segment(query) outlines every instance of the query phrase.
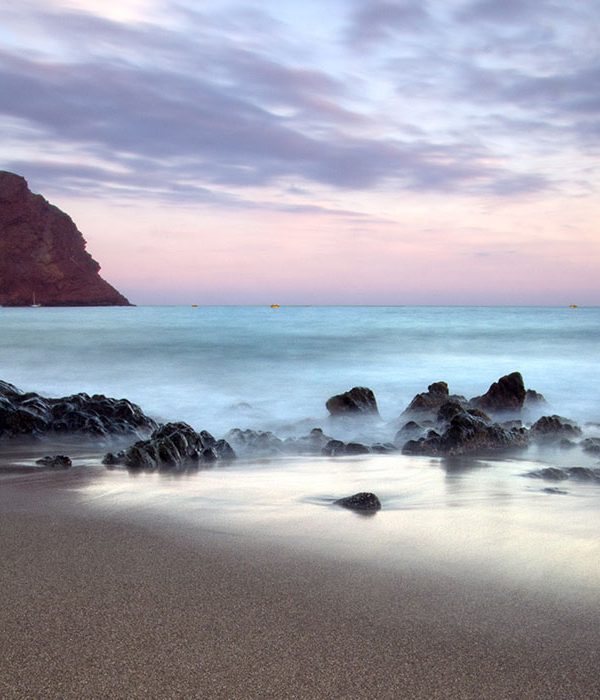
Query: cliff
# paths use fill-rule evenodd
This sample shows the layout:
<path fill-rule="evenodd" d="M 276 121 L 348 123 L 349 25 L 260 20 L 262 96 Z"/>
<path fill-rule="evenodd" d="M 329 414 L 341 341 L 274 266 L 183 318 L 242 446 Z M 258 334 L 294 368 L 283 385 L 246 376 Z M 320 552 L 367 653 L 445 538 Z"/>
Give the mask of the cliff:
<path fill-rule="evenodd" d="M 86 251 L 86 241 L 69 216 L 56 207 L 48 203 L 42 196 L 31 192 L 24 178 L 10 172 L 0 171 L 0 306 L 29 306 L 34 301 L 44 306 L 91 306 L 130 305 L 129 301 L 99 275 L 100 266 Z"/>

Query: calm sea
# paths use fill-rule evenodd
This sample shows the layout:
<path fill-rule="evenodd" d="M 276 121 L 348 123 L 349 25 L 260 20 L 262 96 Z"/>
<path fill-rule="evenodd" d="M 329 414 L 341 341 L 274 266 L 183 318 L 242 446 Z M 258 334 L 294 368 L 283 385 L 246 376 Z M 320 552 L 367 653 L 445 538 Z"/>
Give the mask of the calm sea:
<path fill-rule="evenodd" d="M 326 415 L 324 404 L 328 397 L 356 386 L 368 386 L 375 392 L 383 418 L 396 419 L 413 396 L 435 380 L 448 381 L 451 392 L 471 396 L 482 394 L 500 375 L 520 370 L 528 387 L 544 393 L 553 411 L 579 420 L 600 421 L 600 308 L 349 307 L 138 307 L 73 309 L 61 308 L 0 309 L 0 377 L 26 390 L 57 396 L 82 391 L 128 398 L 140 404 L 145 411 L 161 419 L 180 419 L 219 435 L 234 427 L 272 428 L 291 432 L 291 424 L 306 418 L 319 421 Z"/>
<path fill-rule="evenodd" d="M 543 393 L 550 404 L 547 410 L 587 423 L 600 423 L 600 308 L 315 307 L 140 307 L 136 308 L 0 308 L 0 378 L 25 389 L 56 396 L 82 391 L 132 399 L 155 418 L 184 420 L 219 437 L 232 427 L 274 430 L 278 435 L 303 434 L 316 425 L 335 435 L 335 427 L 326 422 L 325 399 L 359 384 L 374 389 L 385 422 L 377 439 L 391 439 L 409 400 L 433 381 L 447 380 L 451 391 L 471 397 L 482 393 L 500 376 L 518 369 L 529 387 Z M 394 454 L 349 458 L 297 458 L 245 461 L 177 477 L 161 473 L 133 475 L 100 467 L 100 455 L 78 455 L 75 466 L 96 468 L 30 477 L 77 491 L 90 507 L 121 508 L 200 523 L 235 537 L 259 537 L 301 548 L 324 548 L 337 556 L 375 560 L 381 564 L 404 568 L 411 561 L 430 559 L 435 571 L 448 571 L 455 565 L 533 586 L 597 598 L 600 585 L 600 485 L 593 482 L 545 482 L 522 475 L 541 466 L 596 466 L 599 458 L 577 449 L 530 449 L 518 458 L 457 461 Z M 375 518 L 361 518 L 330 505 L 333 499 L 362 490 L 377 492 L 384 506 Z M 600 428 L 588 424 L 585 434 L 600 436 Z"/>

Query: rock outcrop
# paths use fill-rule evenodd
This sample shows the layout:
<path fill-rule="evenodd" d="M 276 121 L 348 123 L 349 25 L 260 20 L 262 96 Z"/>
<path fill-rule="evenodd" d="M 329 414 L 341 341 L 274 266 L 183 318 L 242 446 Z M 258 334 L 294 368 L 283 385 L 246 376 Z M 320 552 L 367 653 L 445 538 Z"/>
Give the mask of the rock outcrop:
<path fill-rule="evenodd" d="M 525 448 L 528 444 L 528 431 L 524 428 L 513 428 L 507 429 L 496 423 L 492 423 L 470 413 L 466 410 L 459 407 L 458 412 L 450 414 L 448 420 L 440 424 L 440 433 L 432 429 L 424 436 L 416 440 L 410 440 L 405 443 L 402 449 L 404 454 L 439 456 L 450 456 L 470 454 L 483 454 L 491 452 Z"/>
<path fill-rule="evenodd" d="M 581 436 L 582 432 L 580 428 L 571 420 L 555 415 L 543 416 L 534 423 L 531 428 L 531 434 L 533 438 L 539 441 L 556 442 L 565 438 L 568 439 Z"/>
<path fill-rule="evenodd" d="M 526 398 L 527 392 L 525 388 L 522 375 L 517 371 L 502 377 L 491 385 L 486 393 L 481 396 L 472 398 L 470 402 L 472 406 L 483 410 L 487 412 L 498 413 L 519 413 L 522 409 Z M 535 392 L 537 396 L 542 397 Z"/>
<path fill-rule="evenodd" d="M 50 204 L 40 195 L 31 193 L 24 178 L 6 171 L 0 171 L 0 306 L 29 306 L 35 303 L 44 306 L 128 306 L 130 302 L 99 275 L 100 266 L 86 251 L 86 241 L 69 216 L 56 207 Z"/>
<path fill-rule="evenodd" d="M 156 422 L 144 414 L 139 407 L 125 399 L 115 399 L 100 395 L 90 396 L 84 393 L 60 398 L 46 398 L 35 393 L 24 393 L 11 384 L 0 381 L 0 439 L 18 436 L 27 436 L 38 437 L 44 434 L 54 433 L 84 434 L 96 437 L 133 434 L 142 435 L 156 428 Z"/>
<path fill-rule="evenodd" d="M 379 416 L 379 413 L 375 396 L 371 389 L 364 387 L 355 387 L 350 390 L 342 394 L 333 396 L 326 401 L 326 408 L 332 416 L 357 415 L 361 415 Z"/>
<path fill-rule="evenodd" d="M 208 431 L 195 432 L 187 423 L 180 422 L 165 424 L 156 429 L 147 440 L 139 441 L 122 451 L 105 455 L 103 462 L 109 469 L 121 465 L 130 470 L 184 470 L 212 463 L 218 460 L 228 461 L 236 458 L 236 454 L 227 441 L 215 439 Z"/>

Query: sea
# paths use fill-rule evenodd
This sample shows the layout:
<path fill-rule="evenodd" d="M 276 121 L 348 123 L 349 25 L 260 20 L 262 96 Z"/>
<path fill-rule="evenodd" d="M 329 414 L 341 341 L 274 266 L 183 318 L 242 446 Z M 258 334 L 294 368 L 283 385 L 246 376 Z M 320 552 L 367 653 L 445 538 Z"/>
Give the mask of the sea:
<path fill-rule="evenodd" d="M 221 438 L 231 428 L 270 430 L 280 437 L 306 435 L 314 426 L 341 440 L 390 441 L 404 421 L 401 414 L 413 397 L 434 381 L 447 381 L 451 392 L 469 397 L 480 395 L 502 375 L 519 370 L 527 387 L 542 393 L 548 402 L 540 412 L 564 416 L 580 423 L 586 437 L 600 436 L 600 307 L 355 307 L 163 306 L 94 308 L 0 308 L 0 378 L 26 390 L 56 397 L 81 392 L 128 398 L 159 421 L 180 420 Z M 28 478 L 60 480 L 93 507 L 132 509 L 204 524 L 231 535 L 259 538 L 301 549 L 336 551 L 336 556 L 365 558 L 396 567 L 425 557 L 440 570 L 448 571 L 451 563 L 538 586 L 594 596 L 600 591 L 600 483 L 569 480 L 558 483 L 527 477 L 529 472 L 548 466 L 599 466 L 600 457 L 576 448 L 531 448 L 519 455 L 451 460 L 395 454 L 348 457 L 303 457 L 248 459 L 186 475 L 137 474 L 102 468 L 101 455 L 88 452 L 75 455 L 73 472 L 86 478 L 44 473 Z M 326 399 L 356 386 L 370 387 L 375 394 L 383 422 L 367 428 L 338 425 L 327 417 Z M 376 492 L 383 509 L 370 519 L 332 505 L 335 499 L 360 491 Z"/>

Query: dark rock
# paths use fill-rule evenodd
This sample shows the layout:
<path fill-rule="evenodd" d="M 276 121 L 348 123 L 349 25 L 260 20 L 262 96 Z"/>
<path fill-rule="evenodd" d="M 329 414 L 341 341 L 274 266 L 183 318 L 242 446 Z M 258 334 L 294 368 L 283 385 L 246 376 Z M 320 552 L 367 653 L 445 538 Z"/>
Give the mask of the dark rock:
<path fill-rule="evenodd" d="M 570 478 L 583 481 L 600 481 L 600 469 L 594 469 L 582 467 L 571 467 L 568 470 L 569 479 Z"/>
<path fill-rule="evenodd" d="M 562 449 L 572 449 L 576 447 L 577 447 L 577 443 L 571 440 L 566 438 L 561 438 L 558 444 L 558 446 Z"/>
<path fill-rule="evenodd" d="M 280 455 L 284 452 L 284 442 L 269 431 L 257 431 L 248 429 L 244 430 L 236 428 L 231 430 L 225 435 L 225 439 L 239 455 L 247 457 L 264 457 Z"/>
<path fill-rule="evenodd" d="M 342 498 L 334 501 L 334 504 L 348 509 L 362 511 L 369 511 L 373 512 L 381 509 L 381 504 L 379 499 L 375 494 L 367 492 L 360 492 L 348 497 Z"/>
<path fill-rule="evenodd" d="M 425 437 L 407 442 L 404 446 L 402 451 L 406 454 L 415 454 L 435 456 L 441 455 L 445 456 L 475 453 L 485 453 L 489 451 L 506 450 L 525 447 L 528 443 L 527 431 L 523 429 L 506 430 L 497 424 L 489 425 L 479 418 L 470 415 L 465 411 L 454 416 L 451 420 L 446 430 L 440 436 L 434 431 Z"/>
<path fill-rule="evenodd" d="M 69 469 L 72 465 L 71 459 L 67 456 L 63 455 L 56 455 L 54 456 L 46 456 L 40 459 L 36 460 L 36 464 L 46 467 L 54 469 Z"/>
<path fill-rule="evenodd" d="M 108 398 L 102 395 L 90 396 L 84 393 L 61 398 L 46 398 L 32 392 L 24 393 L 3 381 L 0 385 L 0 437 L 13 437 L 19 435 L 39 436 L 50 432 L 73 433 L 81 433 L 97 436 L 119 435 L 131 433 L 141 435 L 156 428 L 156 423 L 142 412 L 140 408 L 125 399 Z"/>
<path fill-rule="evenodd" d="M 397 446 L 392 443 L 376 443 L 370 446 L 370 451 L 376 454 L 388 454 L 393 453 L 398 451 Z"/>
<path fill-rule="evenodd" d="M 525 408 L 537 408 L 546 404 L 547 404 L 545 397 L 540 393 L 536 391 L 531 389 L 527 389 L 525 394 L 524 405 Z"/>
<path fill-rule="evenodd" d="M 417 415 L 430 414 L 432 417 L 436 415 L 441 406 L 449 402 L 456 404 L 462 405 L 466 403 L 466 398 L 456 395 L 450 395 L 448 386 L 446 382 L 436 382 L 428 385 L 428 391 L 416 395 L 412 400 L 407 408 L 403 412 L 402 416 L 411 415 Z"/>
<path fill-rule="evenodd" d="M 325 434 L 321 428 L 313 428 L 308 435 L 296 438 L 289 438 L 284 441 L 284 449 L 290 454 L 302 455 L 300 454 L 315 455 L 322 454 L 323 448 L 333 439 Z"/>
<path fill-rule="evenodd" d="M 166 423 L 153 432 L 148 440 L 139 441 L 117 454 L 109 453 L 104 457 L 103 462 L 107 467 L 112 468 L 117 465 L 122 465 L 131 470 L 178 470 L 196 466 L 200 463 L 210 463 L 219 460 L 224 461 L 234 459 L 236 454 L 227 441 L 217 440 L 207 431 L 196 432 L 186 423 Z"/>
<path fill-rule="evenodd" d="M 325 456 L 348 456 L 366 454 L 371 452 L 370 448 L 362 444 L 351 442 L 346 444 L 338 440 L 332 439 L 321 449 L 321 454 Z"/>
<path fill-rule="evenodd" d="M 492 413 L 513 412 L 520 412 L 523 406 L 526 396 L 526 392 L 522 376 L 519 372 L 514 372 L 500 378 L 498 381 L 493 383 L 485 394 L 481 396 L 472 398 L 470 402 L 472 406 Z"/>
<path fill-rule="evenodd" d="M 360 443 L 351 442 L 346 444 L 345 449 L 345 454 L 350 456 L 353 455 L 358 455 L 367 454 L 370 452 L 370 448 Z"/>
<path fill-rule="evenodd" d="M 568 479 L 572 479 L 582 481 L 600 481 L 600 469 L 594 469 L 583 467 L 572 467 L 567 469 L 554 467 L 550 467 L 530 472 L 524 475 L 534 478 L 540 478 L 545 480 L 558 481 L 563 481 Z"/>
<path fill-rule="evenodd" d="M 29 306 L 35 303 L 50 306 L 129 305 L 128 300 L 99 276 L 100 265 L 86 252 L 86 242 L 69 216 L 56 207 L 51 205 L 40 195 L 34 194 L 30 191 L 24 178 L 10 172 L 0 171 L 0 306 Z"/>
<path fill-rule="evenodd" d="M 525 476 L 547 480 L 556 481 L 561 481 L 569 479 L 569 474 L 564 470 L 559 468 L 553 467 L 549 467 L 542 469 L 526 473 Z"/>
<path fill-rule="evenodd" d="M 13 385 L 7 382 L 0 380 L 0 396 L 6 396 L 10 398 L 23 393 Z"/>
<path fill-rule="evenodd" d="M 594 454 L 600 454 L 600 438 L 596 437 L 593 437 L 582 440 L 580 444 L 583 450 L 586 452 Z"/>
<path fill-rule="evenodd" d="M 345 443 L 339 440 L 331 439 L 322 449 L 322 455 L 327 456 L 340 456 L 345 454 Z"/>
<path fill-rule="evenodd" d="M 438 410 L 436 418 L 440 422 L 446 422 L 451 420 L 455 416 L 465 411 L 463 405 L 456 401 L 452 401 L 448 400 L 441 405 Z"/>
<path fill-rule="evenodd" d="M 394 435 L 394 444 L 398 447 L 402 447 L 409 440 L 416 440 L 423 435 L 424 429 L 421 425 L 413 421 L 409 421 Z"/>
<path fill-rule="evenodd" d="M 521 428 L 523 427 L 523 423 L 520 419 L 516 419 L 514 420 L 510 420 L 501 422 L 500 425 L 505 429 L 509 430 L 515 428 Z"/>
<path fill-rule="evenodd" d="M 332 416 L 351 415 L 361 414 L 375 416 L 379 416 L 375 395 L 371 389 L 364 387 L 354 387 L 350 391 L 329 398 L 326 403 L 326 408 Z"/>
<path fill-rule="evenodd" d="M 533 438 L 539 441 L 558 441 L 563 438 L 569 438 L 581 436 L 582 431 L 573 421 L 556 415 L 550 416 L 543 416 L 531 426 L 530 433 Z"/>
<path fill-rule="evenodd" d="M 541 490 L 545 493 L 556 495 L 567 495 L 568 493 L 567 491 L 554 487 L 547 487 Z"/>

